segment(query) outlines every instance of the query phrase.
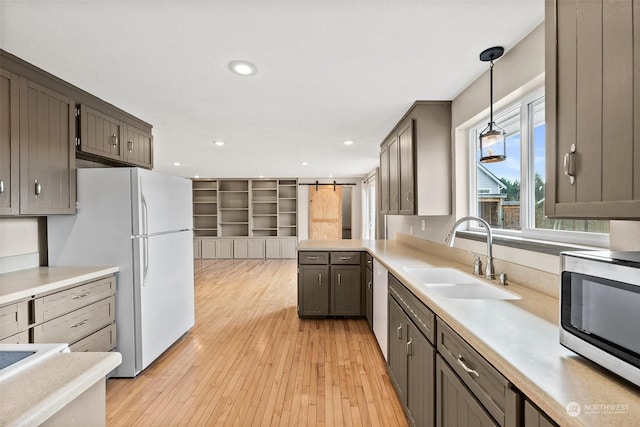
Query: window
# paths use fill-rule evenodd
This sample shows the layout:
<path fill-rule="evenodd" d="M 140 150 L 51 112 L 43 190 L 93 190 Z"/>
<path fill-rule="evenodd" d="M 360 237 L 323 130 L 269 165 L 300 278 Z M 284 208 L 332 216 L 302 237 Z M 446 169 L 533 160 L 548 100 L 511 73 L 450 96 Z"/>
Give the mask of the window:
<path fill-rule="evenodd" d="M 471 214 L 485 219 L 496 232 L 530 238 L 600 246 L 608 246 L 609 221 L 595 220 L 571 220 L 547 218 L 544 214 L 545 158 L 545 105 L 543 89 L 538 89 L 514 104 L 494 114 L 496 124 L 506 130 L 506 160 L 498 163 L 479 163 L 480 152 L 478 142 L 479 135 L 490 119 L 484 119 L 470 130 L 472 166 L 470 188 Z"/>

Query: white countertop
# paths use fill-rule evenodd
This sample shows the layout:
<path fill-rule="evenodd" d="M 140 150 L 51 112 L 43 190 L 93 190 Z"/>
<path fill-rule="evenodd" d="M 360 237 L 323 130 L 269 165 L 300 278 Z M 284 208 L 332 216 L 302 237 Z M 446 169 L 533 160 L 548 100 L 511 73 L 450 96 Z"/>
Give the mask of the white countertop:
<path fill-rule="evenodd" d="M 457 332 L 533 402 L 562 426 L 625 426 L 636 425 L 640 419 L 640 390 L 624 382 L 559 344 L 558 299 L 510 282 L 507 290 L 522 296 L 520 300 L 449 299 L 424 287 L 402 268 L 406 266 L 447 266 L 470 272 L 471 266 L 457 263 L 433 252 L 427 252 L 397 241 L 334 240 L 330 241 L 303 241 L 297 246 L 300 251 L 367 251 L 379 261 L 437 315 Z M 578 416 L 570 416 L 565 408 L 572 402 L 578 403 L 582 409 Z M 438 244 L 438 251 L 444 253 L 451 248 Z"/>
<path fill-rule="evenodd" d="M 0 274 L 0 306 L 37 295 L 53 291 L 69 286 L 96 279 L 113 274 L 119 271 L 119 267 L 39 267 L 2 274 Z"/>
<path fill-rule="evenodd" d="M 103 378 L 121 363 L 121 353 L 113 352 L 106 353 L 86 352 L 76 353 L 58 353 L 36 364 L 28 369 L 0 382 L 0 426 L 22 426 L 39 425 L 48 419 Z"/>

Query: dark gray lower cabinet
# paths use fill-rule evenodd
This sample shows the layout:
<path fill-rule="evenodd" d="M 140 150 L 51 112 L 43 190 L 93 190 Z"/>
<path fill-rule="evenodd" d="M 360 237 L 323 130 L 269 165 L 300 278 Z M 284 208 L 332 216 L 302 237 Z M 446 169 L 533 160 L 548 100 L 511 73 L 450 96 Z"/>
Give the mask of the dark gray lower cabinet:
<path fill-rule="evenodd" d="M 371 329 L 373 330 L 373 273 L 372 269 L 368 265 L 365 269 L 365 282 L 364 286 L 365 296 L 365 312 L 366 318 Z"/>
<path fill-rule="evenodd" d="M 325 316 L 329 311 L 329 266 L 325 265 L 300 265 L 298 271 L 298 316 Z"/>
<path fill-rule="evenodd" d="M 436 357 L 436 426 L 441 427 L 481 427 L 498 426 L 489 415 L 488 415 L 466 387 L 443 359 L 438 354 Z"/>
<path fill-rule="evenodd" d="M 407 359 L 406 343 L 407 341 L 407 325 L 408 319 L 406 315 L 395 300 L 390 296 L 388 302 L 388 329 L 389 333 L 388 342 L 388 361 L 390 376 L 398 393 L 401 403 L 406 406 Z"/>
<path fill-rule="evenodd" d="M 524 402 L 524 427 L 557 427 L 557 424 L 551 420 L 541 411 L 535 406 L 526 399 Z"/>
<path fill-rule="evenodd" d="M 400 400 L 406 409 L 408 419 L 414 427 L 434 426 L 434 375 L 435 349 L 428 340 L 420 331 L 390 292 L 388 306 L 389 311 L 388 320 L 389 329 L 388 352 L 388 359 L 390 376 L 398 394 Z M 408 312 L 414 312 L 411 307 L 407 306 Z"/>
<path fill-rule="evenodd" d="M 332 279 L 331 284 L 331 301 L 330 314 L 340 316 L 359 316 L 361 312 L 360 298 L 361 298 L 360 290 L 361 286 L 361 267 L 358 265 L 343 265 L 337 266 L 331 265 L 331 272 Z"/>

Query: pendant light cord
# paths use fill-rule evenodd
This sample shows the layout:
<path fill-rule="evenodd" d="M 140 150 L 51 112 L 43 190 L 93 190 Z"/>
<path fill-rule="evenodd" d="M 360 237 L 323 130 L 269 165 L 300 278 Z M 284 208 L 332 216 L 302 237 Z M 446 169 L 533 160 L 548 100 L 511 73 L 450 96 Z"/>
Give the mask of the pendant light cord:
<path fill-rule="evenodd" d="M 493 117 L 493 68 L 494 64 L 492 59 L 490 62 L 490 122 L 489 127 L 492 131 L 494 122 Z"/>

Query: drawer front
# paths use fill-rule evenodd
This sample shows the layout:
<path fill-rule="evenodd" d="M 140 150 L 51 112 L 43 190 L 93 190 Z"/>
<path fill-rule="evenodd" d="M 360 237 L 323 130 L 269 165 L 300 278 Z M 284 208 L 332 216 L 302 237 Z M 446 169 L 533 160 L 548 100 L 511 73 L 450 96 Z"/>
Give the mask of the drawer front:
<path fill-rule="evenodd" d="M 25 330 L 17 334 L 7 337 L 0 339 L 0 343 L 7 344 L 25 344 L 29 343 L 29 336 L 28 331 Z"/>
<path fill-rule="evenodd" d="M 28 317 L 27 300 L 10 304 L 0 307 L 0 340 L 18 333 L 26 329 L 28 324 Z"/>
<path fill-rule="evenodd" d="M 112 350 L 116 347 L 116 325 L 114 323 L 84 338 L 70 346 L 70 350 L 73 352 L 108 352 Z"/>
<path fill-rule="evenodd" d="M 329 252 L 315 252 L 299 251 L 298 256 L 299 264 L 329 264 Z"/>
<path fill-rule="evenodd" d="M 437 322 L 437 350 L 497 422 L 500 426 L 510 425 L 516 414 L 519 396 L 511 389 L 507 380 L 478 353 L 438 317 Z"/>
<path fill-rule="evenodd" d="M 361 252 L 331 252 L 330 257 L 330 264 L 340 264 L 359 265 L 361 261 Z"/>
<path fill-rule="evenodd" d="M 436 322 L 434 313 L 428 308 L 412 293 L 393 276 L 389 274 L 389 291 L 404 309 L 427 339 L 434 345 L 436 344 L 435 323 Z"/>
<path fill-rule="evenodd" d="M 115 276 L 111 276 L 102 279 L 59 292 L 44 296 L 36 299 L 34 303 L 35 323 L 40 323 L 70 312 L 93 303 L 104 299 L 115 294 L 116 283 L 115 282 Z"/>
<path fill-rule="evenodd" d="M 373 257 L 368 253 L 365 254 L 366 258 L 366 267 L 371 270 L 373 270 Z"/>
<path fill-rule="evenodd" d="M 33 329 L 35 343 L 65 343 L 72 344 L 94 332 L 114 322 L 115 296 L 111 297 L 93 304 L 36 326 Z"/>

